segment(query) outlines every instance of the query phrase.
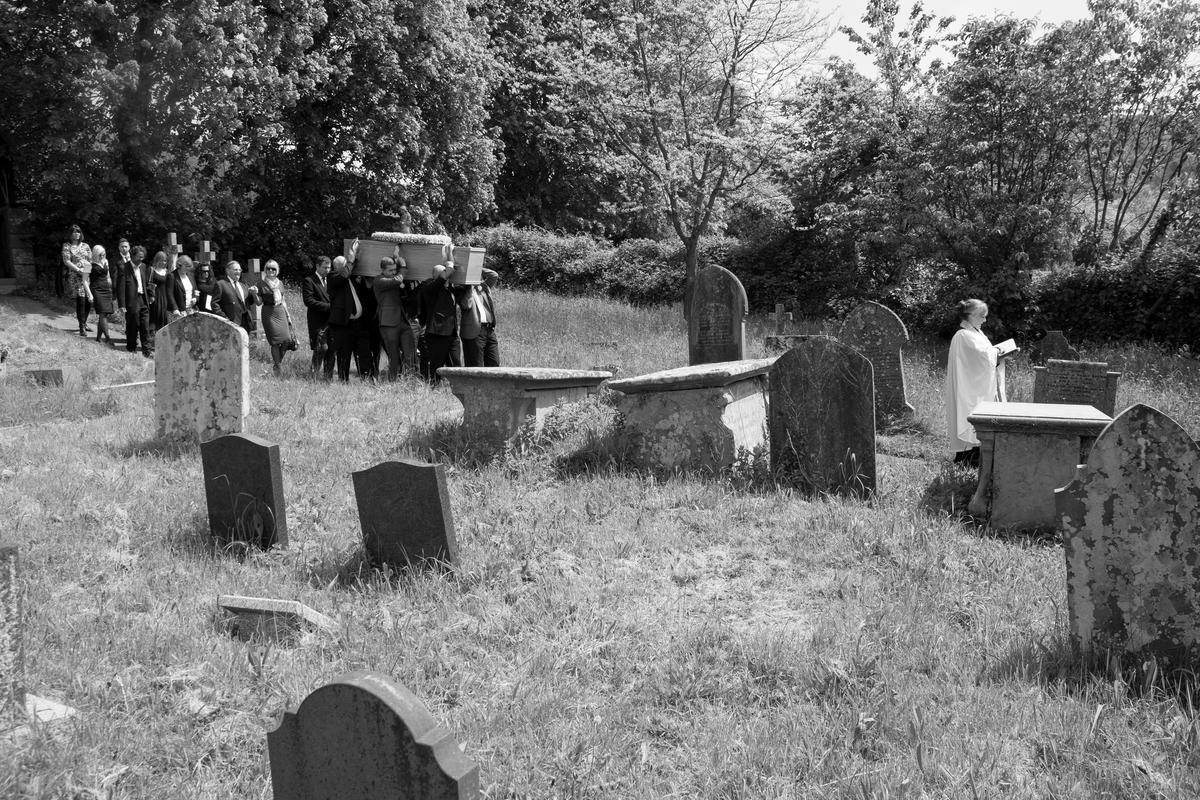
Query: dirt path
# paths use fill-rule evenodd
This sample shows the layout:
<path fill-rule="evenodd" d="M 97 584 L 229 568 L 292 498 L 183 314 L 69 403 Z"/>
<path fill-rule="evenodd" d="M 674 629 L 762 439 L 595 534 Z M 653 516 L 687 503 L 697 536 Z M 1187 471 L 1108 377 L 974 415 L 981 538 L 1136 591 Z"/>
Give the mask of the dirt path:
<path fill-rule="evenodd" d="M 152 363 L 138 355 L 136 363 L 125 351 L 123 329 L 109 325 L 114 346 L 100 345 L 94 340 L 94 333 L 85 338 L 78 335 L 78 328 L 74 313 L 64 313 L 35 299 L 13 295 L 0 295 L 0 345 L 8 349 L 8 356 L 3 366 L 9 374 L 25 370 L 67 367 L 88 367 L 107 372 L 118 364 L 122 365 L 119 377 L 133 373 L 153 372 Z M 93 315 L 90 325 L 95 330 L 95 319 Z"/>

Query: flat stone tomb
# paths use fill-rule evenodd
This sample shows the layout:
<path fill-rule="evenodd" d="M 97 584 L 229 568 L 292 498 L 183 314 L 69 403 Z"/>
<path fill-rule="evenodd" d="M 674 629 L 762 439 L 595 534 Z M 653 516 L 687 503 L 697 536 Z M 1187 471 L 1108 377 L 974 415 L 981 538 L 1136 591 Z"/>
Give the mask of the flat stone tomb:
<path fill-rule="evenodd" d="M 1061 404 L 984 402 L 968 418 L 980 441 L 980 482 L 967 510 L 977 517 L 986 516 L 992 526 L 1020 528 L 1049 527 L 1056 525 L 1054 490 L 1069 481 L 1077 465 L 1085 459 L 1093 441 L 1112 418 L 1092 406 Z"/>
<path fill-rule="evenodd" d="M 193 314 L 174 321 L 159 330 L 155 337 L 155 403 L 158 436 L 166 438 L 205 441 L 222 435 L 242 432 L 249 409 L 249 338 L 246 331 L 224 319 L 208 314 Z"/>
<path fill-rule="evenodd" d="M 871 363 L 854 349 L 829 337 L 811 336 L 779 357 L 769 370 L 770 397 L 769 416 L 771 469 L 776 476 L 810 493 L 845 493 L 864 496 L 876 490 L 874 393 Z"/>
<path fill-rule="evenodd" d="M 704 364 L 679 368 L 609 382 L 608 387 L 619 393 L 618 405 L 630 433 L 634 457 L 642 466 L 656 470 L 719 470 L 734 463 L 739 448 L 753 449 L 766 442 L 767 371 L 775 359 L 758 359 Z"/>
<path fill-rule="evenodd" d="M 301 632 L 310 630 L 335 635 L 339 626 L 333 619 L 298 601 L 230 595 L 220 595 L 217 600 L 218 608 L 234 617 L 230 628 L 233 634 L 243 640 L 262 639 L 281 642 L 290 642 Z"/>
<path fill-rule="evenodd" d="M 1044 366 L 1034 366 L 1034 402 L 1090 405 L 1109 415 L 1115 413 L 1117 387 L 1121 373 L 1107 370 L 1107 363 L 1071 360 L 1049 359 Z"/>
<path fill-rule="evenodd" d="M 880 422 L 887 417 L 915 413 L 913 408 L 907 401 L 902 349 L 911 340 L 903 321 L 890 309 L 878 303 L 866 302 L 854 309 L 843 323 L 838 338 L 868 358 L 873 368 L 875 395 L 876 421 Z"/>
<path fill-rule="evenodd" d="M 579 402 L 598 389 L 600 384 L 612 377 L 612 372 L 602 371 L 543 368 L 481 367 L 442 367 L 437 373 L 449 382 L 452 393 L 462 402 L 464 410 L 463 427 L 506 439 L 514 436 L 526 421 L 532 419 L 536 428 L 540 428 L 549 410 L 560 403 Z"/>
<path fill-rule="evenodd" d="M 222 544 L 237 541 L 248 542 L 264 550 L 274 546 L 287 547 L 288 533 L 279 445 L 251 434 L 227 434 L 202 443 L 200 447 L 211 536 Z"/>
<path fill-rule="evenodd" d="M 1150 406 L 1139 404 L 1125 410 L 1103 430 L 1069 484 L 1056 491 L 1057 514 L 1064 540 L 1070 632 L 1084 654 L 1133 656 L 1139 662 L 1149 656 L 1193 672 L 1200 663 L 1200 446 L 1173 420 Z"/>
<path fill-rule="evenodd" d="M 353 798 L 357 800 L 477 800 L 480 796 L 478 766 L 461 751 L 452 734 L 435 721 L 423 704 L 404 686 L 379 673 L 357 672 L 344 674 L 309 694 L 296 709 L 285 712 L 279 728 L 266 734 L 274 800 L 327 800 L 331 798 Z"/>
<path fill-rule="evenodd" d="M 745 358 L 745 319 L 748 308 L 748 300 L 743 286 L 733 273 L 721 266 L 710 266 L 697 271 L 689 321 L 689 365 L 741 360 Z"/>
<path fill-rule="evenodd" d="M 367 557 L 374 563 L 391 565 L 399 570 L 414 566 L 455 566 L 458 556 L 454 526 L 443 465 L 407 460 L 385 462 L 351 474 Z"/>

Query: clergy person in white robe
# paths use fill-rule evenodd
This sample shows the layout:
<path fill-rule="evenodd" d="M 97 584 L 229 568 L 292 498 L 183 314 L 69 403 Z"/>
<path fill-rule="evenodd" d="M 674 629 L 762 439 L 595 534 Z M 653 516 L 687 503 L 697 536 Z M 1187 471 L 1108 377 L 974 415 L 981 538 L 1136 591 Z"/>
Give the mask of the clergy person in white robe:
<path fill-rule="evenodd" d="M 952 339 L 949 352 L 945 385 L 945 398 L 949 438 L 956 462 L 969 462 L 977 465 L 979 441 L 972 425 L 967 420 L 967 416 L 982 402 L 1005 401 L 1004 371 L 1000 366 L 999 350 L 980 329 L 988 314 L 988 306 L 979 299 L 967 299 L 958 304 L 960 327 Z"/>

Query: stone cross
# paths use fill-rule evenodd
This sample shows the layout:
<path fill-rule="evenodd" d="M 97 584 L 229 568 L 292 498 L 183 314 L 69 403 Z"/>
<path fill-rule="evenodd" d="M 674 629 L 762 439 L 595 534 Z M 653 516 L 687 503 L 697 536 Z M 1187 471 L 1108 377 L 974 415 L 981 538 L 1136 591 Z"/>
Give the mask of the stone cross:
<path fill-rule="evenodd" d="M 1067 570 L 1067 595 L 1071 635 L 1084 654 L 1114 653 L 1139 659 L 1149 656 L 1192 670 L 1200 663 L 1200 447 L 1174 420 L 1150 406 L 1138 404 L 1126 409 L 1103 430 L 1072 482 L 1055 492 Z"/>
<path fill-rule="evenodd" d="M 785 331 L 787 324 L 791 322 L 793 316 L 791 312 L 784 312 L 785 306 L 781 303 L 775 304 L 774 319 L 774 331 L 776 335 L 782 335 Z"/>
<path fill-rule="evenodd" d="M 179 255 L 183 253 L 183 246 L 178 243 L 177 234 L 173 232 L 167 234 L 167 240 L 166 253 L 168 256 L 173 253 Z"/>
<path fill-rule="evenodd" d="M 710 266 L 697 271 L 689 319 L 689 365 L 740 360 L 745 359 L 745 317 L 747 313 L 748 301 L 743 286 L 733 273 L 721 266 Z"/>
<path fill-rule="evenodd" d="M 25 701 L 23 662 L 23 639 L 22 592 L 19 573 L 18 549 L 16 545 L 0 542 L 0 723 L 23 717 Z"/>
<path fill-rule="evenodd" d="M 1030 359 L 1038 363 L 1043 363 L 1049 359 L 1068 360 L 1079 360 L 1079 353 L 1067 340 L 1062 331 L 1052 330 L 1047 332 L 1033 349 Z"/>
<path fill-rule="evenodd" d="M 237 541 L 246 542 L 267 551 L 273 546 L 287 547 L 288 535 L 279 445 L 251 434 L 233 433 L 212 438 L 200 446 L 211 537 L 222 545 Z"/>
<path fill-rule="evenodd" d="M 873 367 L 877 423 L 888 417 L 914 414 L 914 409 L 907 401 L 902 349 L 911 340 L 905 326 L 892 310 L 878 303 L 868 301 L 858 306 L 847 318 L 841 328 L 839 339 L 867 357 Z"/>
<path fill-rule="evenodd" d="M 202 442 L 225 434 L 242 432 L 249 409 L 249 337 L 241 327 L 210 314 L 194 314 L 177 320 L 159 330 L 155 342 L 155 405 L 158 436 L 173 439 L 188 439 Z"/>
<path fill-rule="evenodd" d="M 458 555 L 454 528 L 443 465 L 407 460 L 385 462 L 351 474 L 366 551 L 372 562 L 402 569 L 412 566 L 438 565 L 448 567 L 456 566 Z"/>
<path fill-rule="evenodd" d="M 1117 386 L 1121 373 L 1108 371 L 1107 363 L 1070 360 L 1048 359 L 1045 366 L 1034 366 L 1034 403 L 1057 403 L 1089 405 L 1111 416 L 1115 413 Z"/>
<path fill-rule="evenodd" d="M 338 797 L 359 800 L 476 800 L 480 797 L 478 767 L 460 749 L 451 733 L 437 723 L 421 702 L 402 685 L 379 673 L 357 672 L 342 675 L 308 695 L 297 709 L 285 713 L 278 729 L 267 734 L 274 800 L 327 800 Z"/>
<path fill-rule="evenodd" d="M 812 493 L 846 493 L 864 496 L 876 490 L 874 393 L 871 363 L 854 349 L 829 337 L 813 336 L 802 340 L 776 360 L 769 372 L 769 424 L 771 468 L 777 478 Z"/>

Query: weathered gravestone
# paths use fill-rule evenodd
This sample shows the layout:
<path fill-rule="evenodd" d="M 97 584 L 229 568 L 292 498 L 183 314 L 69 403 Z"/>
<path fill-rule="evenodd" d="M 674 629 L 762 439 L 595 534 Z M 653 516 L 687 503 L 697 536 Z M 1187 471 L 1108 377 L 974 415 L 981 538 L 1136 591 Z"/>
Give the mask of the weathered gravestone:
<path fill-rule="evenodd" d="M 352 474 L 353 483 L 366 552 L 373 562 L 404 568 L 410 565 L 421 566 L 428 562 L 438 565 L 453 566 L 459 558 L 443 465 L 403 460 L 383 463 Z"/>
<path fill-rule="evenodd" d="M 231 616 L 229 627 L 231 634 L 243 640 L 264 639 L 286 643 L 293 640 L 303 631 L 315 631 L 335 636 L 339 626 L 333 619 L 298 601 L 231 595 L 220 595 L 217 600 L 218 607 Z"/>
<path fill-rule="evenodd" d="M 480 796 L 478 766 L 462 753 L 452 735 L 435 721 L 421 702 L 403 686 L 382 675 L 369 672 L 356 672 L 343 675 L 309 694 L 296 710 L 285 713 L 279 728 L 267 735 L 274 800 L 397 800 L 472 800 Z"/>
<path fill-rule="evenodd" d="M 1175 421 L 1150 406 L 1139 404 L 1127 409 L 1103 429 L 1071 483 L 1055 492 L 1066 560 L 1069 620 L 1072 637 L 1085 655 L 1110 653 L 1140 657 L 1153 656 L 1170 664 L 1194 668 L 1200 664 L 1200 448 Z"/>
<path fill-rule="evenodd" d="M 211 536 L 221 544 L 237 541 L 250 543 L 266 551 L 273 546 L 287 547 L 288 537 L 279 445 L 251 434 L 227 434 L 202 443 L 200 447 Z"/>
<path fill-rule="evenodd" d="M 914 409 L 907 401 L 902 349 L 911 340 L 905 326 L 893 311 L 878 303 L 865 302 L 852 311 L 843 324 L 838 338 L 865 356 L 873 366 L 876 417 L 878 422 L 889 416 L 914 414 Z"/>
<path fill-rule="evenodd" d="M 1061 330 L 1047 331 L 1043 338 L 1032 348 L 1031 360 L 1036 363 L 1044 363 L 1050 359 L 1067 360 L 1079 360 L 1079 352 L 1071 346 Z"/>
<path fill-rule="evenodd" d="M 205 441 L 222 435 L 242 432 L 249 409 L 249 337 L 241 327 L 209 314 L 194 314 L 174 321 L 159 330 L 155 337 L 155 404 L 159 437 Z"/>
<path fill-rule="evenodd" d="M 19 578 L 18 549 L 15 545 L 0 543 L 0 723 L 22 717 L 25 703 L 23 663 L 22 594 Z"/>
<path fill-rule="evenodd" d="M 46 369 L 26 370 L 24 373 L 27 379 L 38 386 L 49 387 L 63 386 L 69 383 L 79 383 L 79 372 L 72 368 L 52 368 Z"/>
<path fill-rule="evenodd" d="M 816 336 L 804 340 L 776 360 L 769 372 L 769 421 L 771 466 L 774 474 L 809 492 L 841 492 L 865 495 L 876 489 L 874 393 L 871 362 L 851 347 L 828 337 Z"/>
<path fill-rule="evenodd" d="M 1054 359 L 1049 359 L 1044 366 L 1034 366 L 1034 403 L 1057 403 L 1089 405 L 1111 416 L 1115 411 L 1117 387 L 1121 373 L 1108 371 L 1107 363 Z"/>
<path fill-rule="evenodd" d="M 736 361 L 745 359 L 745 319 L 748 303 L 744 287 L 733 273 L 721 266 L 708 266 L 696 273 L 689 322 L 689 364 Z"/>

